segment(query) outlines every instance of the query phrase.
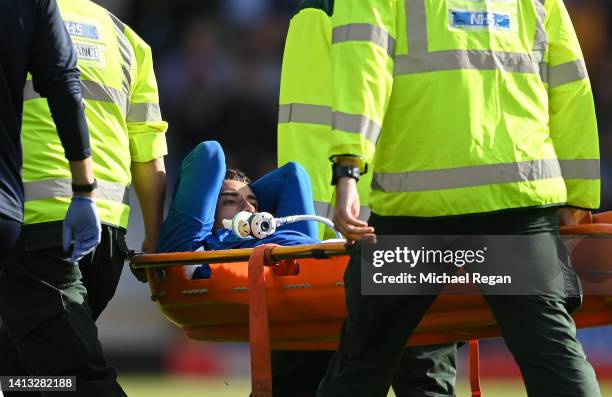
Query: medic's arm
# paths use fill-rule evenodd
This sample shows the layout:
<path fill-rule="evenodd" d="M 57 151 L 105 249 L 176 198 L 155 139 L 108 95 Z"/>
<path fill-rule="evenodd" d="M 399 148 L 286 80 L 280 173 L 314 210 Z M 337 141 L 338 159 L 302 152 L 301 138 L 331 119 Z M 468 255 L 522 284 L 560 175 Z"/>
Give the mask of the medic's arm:
<path fill-rule="evenodd" d="M 567 190 L 569 205 L 592 210 L 600 206 L 600 184 L 598 132 L 592 91 L 580 46 L 566 8 L 561 0 L 548 0 L 546 4 L 547 14 L 546 28 L 549 41 L 547 74 L 549 99 L 550 132 L 560 163 Z"/>

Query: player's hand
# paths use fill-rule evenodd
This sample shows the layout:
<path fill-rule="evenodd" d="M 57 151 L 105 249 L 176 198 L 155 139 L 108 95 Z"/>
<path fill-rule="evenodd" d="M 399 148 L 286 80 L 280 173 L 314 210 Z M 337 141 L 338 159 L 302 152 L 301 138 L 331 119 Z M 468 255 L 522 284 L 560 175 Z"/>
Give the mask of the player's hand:
<path fill-rule="evenodd" d="M 336 229 L 344 235 L 349 241 L 358 240 L 365 238 L 375 238 L 374 232 L 374 228 L 370 227 L 367 223 L 358 219 L 360 211 L 360 202 L 355 179 L 348 177 L 340 177 L 336 186 L 336 203 L 333 220 Z"/>

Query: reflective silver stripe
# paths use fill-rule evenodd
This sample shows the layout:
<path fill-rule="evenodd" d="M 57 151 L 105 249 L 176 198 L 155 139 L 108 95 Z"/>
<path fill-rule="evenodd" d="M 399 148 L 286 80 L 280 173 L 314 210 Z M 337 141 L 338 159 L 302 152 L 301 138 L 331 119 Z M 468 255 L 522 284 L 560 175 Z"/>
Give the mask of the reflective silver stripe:
<path fill-rule="evenodd" d="M 544 61 L 544 57 L 548 46 L 548 37 L 545 26 L 545 22 L 547 14 L 543 0 L 534 0 L 533 2 L 536 13 L 536 30 L 534 40 L 534 46 L 532 51 L 533 57 L 533 63 L 537 65 L 541 76 L 542 74 L 542 69 L 546 69 L 547 65 Z M 546 82 L 547 80 L 541 79 Z"/>
<path fill-rule="evenodd" d="M 364 205 L 360 206 L 360 213 L 358 217 L 358 219 L 365 221 L 366 221 L 370 218 L 371 212 L 371 208 L 370 210 L 369 206 L 362 206 Z"/>
<path fill-rule="evenodd" d="M 391 56 L 393 56 L 395 52 L 395 40 L 384 28 L 370 24 L 358 23 L 335 27 L 333 30 L 332 39 L 333 44 L 350 41 L 364 41 L 371 42 L 381 47 Z"/>
<path fill-rule="evenodd" d="M 291 121 L 291 108 L 294 104 L 281 104 L 279 106 L 278 123 L 287 123 Z"/>
<path fill-rule="evenodd" d="M 99 83 L 94 81 L 81 80 L 82 99 L 114 103 L 125 113 L 127 105 L 127 96 L 122 91 Z M 34 91 L 32 80 L 27 80 L 24 89 L 24 100 L 29 100 L 41 98 L 40 94 Z"/>
<path fill-rule="evenodd" d="M 71 179 L 51 179 L 47 180 L 24 182 L 25 201 L 29 201 L 56 198 L 68 198 L 72 197 Z M 128 205 L 129 196 L 128 191 L 130 189 L 122 184 L 98 180 L 98 188 L 96 191 L 96 199 L 105 200 Z"/>
<path fill-rule="evenodd" d="M 318 201 L 314 201 L 315 214 L 332 220 L 334 212 L 334 207 L 330 203 Z M 360 208 L 360 214 L 358 219 L 366 221 L 368 220 L 371 214 L 371 209 L 365 205 L 361 205 Z"/>
<path fill-rule="evenodd" d="M 303 104 L 285 104 L 279 106 L 279 123 L 285 123 L 292 122 L 316 124 L 330 126 L 335 129 L 341 130 L 346 132 L 359 133 L 372 142 L 376 143 L 381 129 L 380 125 L 361 115 L 356 115 L 339 112 L 333 112 L 330 106 Z"/>
<path fill-rule="evenodd" d="M 334 112 L 332 115 L 332 128 L 348 132 L 358 133 L 374 143 L 376 143 L 381 130 L 381 126 L 364 116 L 355 114 L 349 114 L 341 112 Z"/>
<path fill-rule="evenodd" d="M 572 82 L 582 80 L 588 77 L 586 66 L 583 59 L 573 61 L 548 68 L 548 77 L 549 87 L 552 88 L 557 87 Z"/>
<path fill-rule="evenodd" d="M 130 70 L 132 61 L 131 52 L 131 45 L 125 33 L 125 25 L 116 17 L 112 14 L 108 13 L 113 22 L 117 33 L 117 38 L 119 51 L 121 55 L 123 63 L 121 67 L 124 75 L 123 85 L 123 89 L 125 93 L 129 95 L 130 91 L 131 81 L 131 75 Z"/>
<path fill-rule="evenodd" d="M 522 162 L 494 164 L 466 167 L 447 169 L 417 171 L 398 173 L 374 173 L 372 185 L 373 189 L 388 192 L 413 192 L 448 189 L 497 184 L 531 181 L 563 177 L 558 159 L 547 159 Z"/>
<path fill-rule="evenodd" d="M 529 54 L 484 50 L 450 50 L 429 52 L 428 45 L 426 9 L 424 0 L 406 0 L 406 24 L 408 39 L 408 54 L 395 57 L 395 64 L 394 75 L 404 75 L 427 72 L 468 69 L 483 70 L 503 70 L 509 72 L 529 73 L 545 75 L 545 71 L 542 71 L 543 58 L 548 44 L 544 23 L 546 12 L 541 0 L 533 0 L 537 15 L 537 26 L 533 52 Z"/>
<path fill-rule="evenodd" d="M 155 122 L 162 121 L 161 111 L 158 103 L 131 103 L 129 109 L 127 117 L 127 122 Z"/>
<path fill-rule="evenodd" d="M 330 106 L 315 105 L 309 104 L 300 104 L 295 103 L 291 104 L 279 105 L 279 123 L 286 123 L 290 122 L 305 123 L 318 124 L 330 126 L 332 119 L 332 111 Z"/>
<path fill-rule="evenodd" d="M 34 90 L 33 84 L 33 80 L 26 80 L 24 88 L 23 97 L 24 95 L 24 101 L 41 98 L 40 94 Z"/>
<path fill-rule="evenodd" d="M 549 72 L 548 63 L 546 62 L 544 62 L 540 64 L 540 77 L 542 81 L 543 82 L 548 84 L 549 82 Z"/>
<path fill-rule="evenodd" d="M 118 89 L 107 86 L 94 81 L 81 80 L 81 85 L 83 98 L 89 100 L 94 100 L 115 103 L 125 114 L 127 111 L 127 106 L 128 98 L 125 93 Z"/>
<path fill-rule="evenodd" d="M 319 216 L 325 217 L 331 219 L 331 214 L 330 216 L 332 209 L 330 203 L 319 201 L 314 201 L 314 204 L 315 214 Z"/>
<path fill-rule="evenodd" d="M 527 54 L 479 50 L 450 50 L 446 51 L 440 51 L 417 55 L 410 55 L 396 57 L 394 75 L 403 75 L 427 72 L 465 69 L 488 70 L 504 70 L 508 72 L 538 73 L 538 68 L 532 62 L 531 56 Z"/>
<path fill-rule="evenodd" d="M 278 123 L 304 123 L 326 125 L 330 126 L 335 129 L 363 135 L 367 139 L 375 143 L 378 139 L 380 132 L 380 126 L 376 123 L 364 116 L 339 112 L 332 112 L 331 106 L 315 105 L 310 105 L 302 103 L 292 103 L 279 106 L 278 115 Z"/>
<path fill-rule="evenodd" d="M 596 159 L 580 159 L 578 160 L 561 160 L 559 161 L 561 168 L 563 177 L 566 179 L 600 179 L 600 160 Z"/>
<path fill-rule="evenodd" d="M 548 36 L 545 27 L 545 22 L 547 14 L 544 4 L 539 0 L 534 0 L 533 4 L 536 11 L 536 30 L 534 40 L 533 53 L 536 58 L 535 60 L 538 64 L 542 62 L 548 45 Z"/>
<path fill-rule="evenodd" d="M 407 30 L 409 47 L 408 48 L 408 53 L 414 55 L 426 54 L 428 50 L 427 21 L 425 4 L 425 0 L 406 0 L 406 26 Z"/>

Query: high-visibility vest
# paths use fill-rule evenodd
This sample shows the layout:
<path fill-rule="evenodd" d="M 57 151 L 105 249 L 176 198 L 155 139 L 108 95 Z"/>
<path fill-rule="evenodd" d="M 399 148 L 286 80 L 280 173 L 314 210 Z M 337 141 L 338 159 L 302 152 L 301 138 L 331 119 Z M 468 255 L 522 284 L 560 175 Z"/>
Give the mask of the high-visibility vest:
<path fill-rule="evenodd" d="M 325 0 L 306 0 L 291 20 L 286 39 L 281 76 L 279 107 L 278 142 L 278 165 L 281 166 L 288 162 L 293 161 L 300 163 L 308 173 L 311 181 L 316 215 L 333 218 L 334 189 L 331 183 L 331 163 L 326 156 L 336 135 L 332 135 L 331 86 L 331 67 L 330 58 L 332 31 L 330 18 L 331 8 Z M 361 200 L 360 218 L 365 219 L 369 216 L 368 197 L 372 173 L 368 173 L 362 176 L 358 184 Z M 320 224 L 320 238 L 332 238 L 331 232 Z"/>
<path fill-rule="evenodd" d="M 87 0 L 59 0 L 58 4 L 78 57 L 78 66 L 81 73 L 81 83 L 94 164 L 94 174 L 98 181 L 97 204 L 100 219 L 104 223 L 127 228 L 129 215 L 128 188 L 131 182 L 130 162 L 147 162 L 161 157 L 167 153 L 165 134 L 167 123 L 162 120 L 159 105 L 157 85 L 154 74 L 150 47 L 129 28 L 103 8 Z M 71 197 L 71 174 L 46 101 L 35 92 L 29 77 L 24 90 L 24 103 L 22 141 L 24 153 L 23 172 L 25 199 L 24 224 L 30 224 L 63 220 Z"/>
<path fill-rule="evenodd" d="M 592 91 L 578 41 L 562 0 L 347 0 L 335 2 L 332 17 L 332 40 L 331 61 L 333 134 L 341 136 L 330 149 L 329 155 L 349 154 L 358 155 L 371 164 L 373 176 L 370 204 L 372 211 L 382 215 L 431 217 L 488 212 L 517 208 L 565 204 L 585 208 L 598 208 L 600 196 L 599 149 Z"/>

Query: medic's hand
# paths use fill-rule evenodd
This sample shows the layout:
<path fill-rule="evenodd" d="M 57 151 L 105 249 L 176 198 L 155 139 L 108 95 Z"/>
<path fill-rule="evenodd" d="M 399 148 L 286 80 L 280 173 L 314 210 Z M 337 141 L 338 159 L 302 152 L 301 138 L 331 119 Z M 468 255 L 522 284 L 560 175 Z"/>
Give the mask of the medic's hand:
<path fill-rule="evenodd" d="M 360 240 L 364 238 L 375 238 L 374 232 L 374 228 L 370 227 L 367 223 L 358 219 L 360 208 L 359 196 L 356 185 L 356 180 L 349 177 L 342 177 L 338 179 L 336 187 L 336 203 L 333 220 L 336 229 L 344 235 L 349 241 L 354 240 Z"/>
<path fill-rule="evenodd" d="M 76 265 L 85 256 L 94 250 L 101 240 L 101 226 L 95 203 L 92 198 L 88 197 L 75 195 L 72 199 L 63 223 L 63 248 L 66 252 L 69 250 L 71 242 L 74 241 L 74 248 L 70 259 L 72 263 Z"/>
<path fill-rule="evenodd" d="M 156 249 L 157 244 L 155 240 L 144 238 L 141 248 L 141 253 L 154 253 Z M 148 283 L 148 278 L 146 269 L 138 268 L 140 269 L 132 268 L 130 265 L 130 270 L 137 280 L 143 283 Z"/>

